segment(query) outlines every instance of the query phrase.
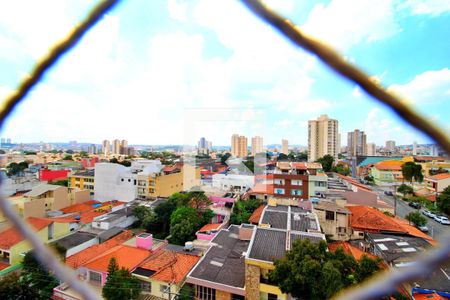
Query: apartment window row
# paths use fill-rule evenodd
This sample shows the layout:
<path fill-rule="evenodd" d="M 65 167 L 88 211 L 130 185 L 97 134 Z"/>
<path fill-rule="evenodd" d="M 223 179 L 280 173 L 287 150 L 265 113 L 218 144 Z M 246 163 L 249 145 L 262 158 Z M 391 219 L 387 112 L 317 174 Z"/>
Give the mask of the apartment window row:
<path fill-rule="evenodd" d="M 301 196 L 302 194 L 302 190 L 296 189 L 292 189 L 291 191 L 291 195 L 296 196 Z"/>
<path fill-rule="evenodd" d="M 197 290 L 196 292 L 198 299 L 203 300 L 216 300 L 216 290 L 211 288 L 201 286 L 197 286 Z"/>

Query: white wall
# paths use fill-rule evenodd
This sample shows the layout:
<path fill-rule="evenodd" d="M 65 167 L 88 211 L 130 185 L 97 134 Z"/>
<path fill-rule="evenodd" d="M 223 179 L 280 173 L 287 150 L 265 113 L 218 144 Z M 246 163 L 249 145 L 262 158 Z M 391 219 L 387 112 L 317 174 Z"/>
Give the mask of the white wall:
<path fill-rule="evenodd" d="M 212 176 L 212 186 L 215 188 L 221 189 L 225 191 L 229 191 L 231 187 L 240 187 L 242 193 L 243 192 L 250 188 L 254 187 L 254 176 L 250 175 L 246 175 L 228 174 L 230 175 L 222 174 L 216 174 Z"/>
<path fill-rule="evenodd" d="M 95 167 L 95 176 L 94 199 L 103 202 L 113 200 L 118 200 L 128 202 L 134 200 L 137 194 L 137 189 L 134 183 L 135 179 L 137 182 L 137 175 L 131 173 L 131 169 L 119 164 L 107 163 L 97 163 Z"/>

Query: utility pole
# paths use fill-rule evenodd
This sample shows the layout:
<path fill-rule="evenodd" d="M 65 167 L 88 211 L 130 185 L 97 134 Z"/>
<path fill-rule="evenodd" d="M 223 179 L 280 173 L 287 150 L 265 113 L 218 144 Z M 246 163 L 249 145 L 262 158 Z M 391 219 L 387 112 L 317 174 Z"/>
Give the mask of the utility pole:
<path fill-rule="evenodd" d="M 394 194 L 393 192 L 394 196 L 394 216 L 397 216 L 397 186 L 398 185 L 394 184 Z"/>

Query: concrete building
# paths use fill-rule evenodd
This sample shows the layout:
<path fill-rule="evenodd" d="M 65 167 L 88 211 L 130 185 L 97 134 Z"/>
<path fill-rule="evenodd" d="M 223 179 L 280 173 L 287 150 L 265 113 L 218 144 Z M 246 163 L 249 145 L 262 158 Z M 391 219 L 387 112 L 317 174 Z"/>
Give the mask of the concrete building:
<path fill-rule="evenodd" d="M 127 155 L 129 154 L 128 147 L 128 141 L 126 140 L 122 140 L 120 144 L 120 154 Z"/>
<path fill-rule="evenodd" d="M 226 174 L 216 174 L 212 176 L 212 187 L 225 191 L 231 191 L 239 193 L 243 193 L 250 189 L 254 187 L 254 176 L 250 175 Z"/>
<path fill-rule="evenodd" d="M 286 154 L 284 155 L 288 155 L 289 154 L 288 147 L 288 140 L 286 139 L 282 139 L 281 144 L 281 153 Z"/>
<path fill-rule="evenodd" d="M 238 134 L 234 134 L 232 135 L 231 144 L 231 154 L 236 157 L 246 157 L 248 153 L 248 142 L 246 137 L 244 136 L 239 136 Z"/>
<path fill-rule="evenodd" d="M 254 156 L 258 153 L 262 153 L 263 151 L 263 138 L 260 136 L 254 136 L 256 137 L 252 137 L 251 144 L 251 152 L 252 156 Z"/>
<path fill-rule="evenodd" d="M 212 142 L 207 140 L 203 137 L 202 136 L 198 142 L 197 153 L 200 155 L 209 155 L 212 150 Z"/>
<path fill-rule="evenodd" d="M 329 235 L 332 240 L 340 240 L 345 241 L 349 240 L 351 236 L 350 219 L 351 214 L 349 210 L 345 207 L 339 206 L 334 201 L 322 200 L 314 206 L 314 211 L 317 215 L 322 229 L 325 235 Z"/>
<path fill-rule="evenodd" d="M 415 140 L 413 143 L 412 155 L 415 155 L 413 156 L 417 155 L 417 149 L 418 151 L 417 147 L 418 149 L 417 144 L 417 143 Z"/>
<path fill-rule="evenodd" d="M 376 150 L 376 144 L 374 143 L 367 143 L 367 156 L 375 156 L 377 155 Z"/>
<path fill-rule="evenodd" d="M 319 158 L 324 156 L 328 154 L 332 156 L 337 160 L 337 157 L 340 150 L 340 141 L 338 127 L 338 121 L 334 119 L 330 119 L 327 115 L 322 115 L 316 120 L 312 120 L 308 121 L 308 161 L 315 161 Z"/>
<path fill-rule="evenodd" d="M 387 150 L 391 152 L 395 152 L 396 146 L 396 145 L 395 141 L 391 140 L 387 140 L 385 146 L 386 150 Z"/>
<path fill-rule="evenodd" d="M 366 134 L 362 131 L 361 131 L 357 129 L 353 131 L 348 133 L 347 152 L 347 153 L 349 157 L 360 156 L 366 156 L 367 154 Z"/>
<path fill-rule="evenodd" d="M 97 154 L 98 151 L 97 146 L 98 145 L 92 144 L 88 147 L 88 154 L 94 155 L 92 154 Z"/>
<path fill-rule="evenodd" d="M 95 169 L 89 169 L 91 170 L 78 171 L 72 172 L 72 173 L 68 175 L 68 187 L 71 188 L 79 189 L 84 190 L 88 190 L 93 193 L 94 191 L 94 179 Z"/>
<path fill-rule="evenodd" d="M 102 144 L 102 151 L 103 155 L 108 156 L 110 153 L 110 149 L 111 151 L 110 146 L 111 148 L 110 141 L 108 140 L 104 140 Z"/>
<path fill-rule="evenodd" d="M 434 194 L 441 193 L 445 190 L 444 189 L 450 186 L 450 173 L 441 173 L 433 176 L 427 177 L 424 178 L 426 188 L 432 193 Z"/>
<path fill-rule="evenodd" d="M 113 155 L 117 155 L 120 154 L 121 141 L 117 139 L 115 139 L 114 141 L 113 139 L 112 146 L 112 153 Z"/>

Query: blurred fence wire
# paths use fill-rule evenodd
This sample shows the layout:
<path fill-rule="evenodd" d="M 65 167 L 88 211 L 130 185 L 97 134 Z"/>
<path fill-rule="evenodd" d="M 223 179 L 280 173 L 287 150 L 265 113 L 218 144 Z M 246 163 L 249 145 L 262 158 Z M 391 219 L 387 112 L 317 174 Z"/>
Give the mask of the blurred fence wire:
<path fill-rule="evenodd" d="M 316 56 L 329 67 L 342 76 L 353 82 L 374 98 L 391 109 L 404 120 L 427 135 L 439 144 L 446 152 L 450 154 L 450 140 L 443 131 L 417 111 L 407 105 L 405 101 L 373 80 L 359 68 L 345 60 L 338 52 L 319 40 L 305 34 L 290 21 L 272 10 L 259 0 L 241 0 L 249 9 L 264 21 L 272 26 L 296 45 Z M 378 299 L 396 291 L 397 287 L 401 284 L 432 273 L 435 269 L 448 260 L 450 253 L 450 233 L 446 233 L 440 240 L 440 247 L 422 255 L 414 265 L 401 269 L 392 270 L 364 284 L 338 295 L 339 299 Z M 72 30 L 67 37 L 51 49 L 46 57 L 36 64 L 31 73 L 7 99 L 4 106 L 0 112 L 0 129 L 2 128 L 6 118 L 40 80 L 45 73 L 65 54 L 79 42 L 87 31 L 95 25 L 101 18 L 105 14 L 117 4 L 120 0 L 105 0 L 96 5 L 81 23 Z M 9 220 L 32 245 L 40 261 L 54 271 L 55 275 L 62 281 L 67 283 L 85 299 L 96 299 L 95 295 L 86 283 L 77 280 L 74 272 L 59 262 L 53 252 L 36 236 L 34 232 L 12 209 L 9 203 L 1 196 L 0 201 L 0 208 Z"/>

